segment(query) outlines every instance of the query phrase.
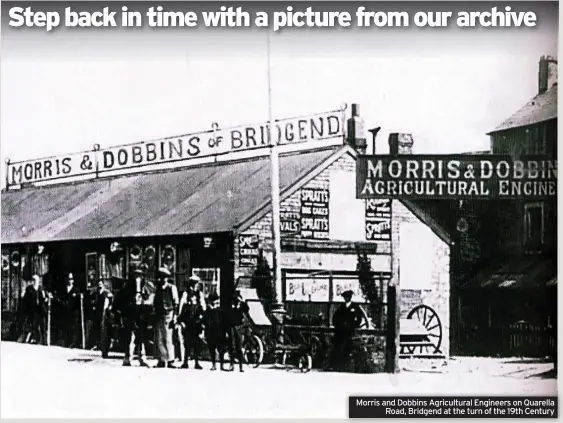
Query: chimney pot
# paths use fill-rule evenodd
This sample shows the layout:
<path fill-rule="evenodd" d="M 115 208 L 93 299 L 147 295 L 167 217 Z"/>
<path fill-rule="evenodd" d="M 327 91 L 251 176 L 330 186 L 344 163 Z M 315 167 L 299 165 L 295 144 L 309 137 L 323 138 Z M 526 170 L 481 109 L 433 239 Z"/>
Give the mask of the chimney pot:
<path fill-rule="evenodd" d="M 541 56 L 539 63 L 538 82 L 538 93 L 541 94 L 547 91 L 557 84 L 557 59 L 551 56 Z"/>
<path fill-rule="evenodd" d="M 396 156 L 406 154 L 412 154 L 412 147 L 414 143 L 412 134 L 404 133 L 390 133 L 389 136 L 389 143 L 390 155 Z"/>
<path fill-rule="evenodd" d="M 359 115 L 359 104 L 352 104 L 352 109 L 351 116 L 347 122 L 347 140 L 348 144 L 358 151 L 361 154 L 366 154 L 367 144 L 364 131 L 364 123 L 363 119 Z"/>

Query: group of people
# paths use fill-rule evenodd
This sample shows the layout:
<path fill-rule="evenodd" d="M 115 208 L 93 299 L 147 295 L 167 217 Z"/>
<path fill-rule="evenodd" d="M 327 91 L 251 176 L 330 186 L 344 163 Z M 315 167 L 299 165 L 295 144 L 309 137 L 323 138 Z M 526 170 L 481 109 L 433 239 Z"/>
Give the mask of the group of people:
<path fill-rule="evenodd" d="M 87 296 L 86 307 L 79 289 L 75 285 L 72 273 L 67 274 L 66 286 L 54 296 L 41 287 L 41 278 L 35 274 L 23 293 L 22 309 L 23 323 L 19 340 L 27 343 L 31 339 L 38 343 L 45 343 L 49 302 L 56 304 L 55 323 L 59 337 L 67 347 L 77 347 L 81 342 L 89 348 L 100 349 L 103 357 L 107 358 L 112 338 L 121 338 L 125 351 L 123 366 L 130 366 L 135 357 L 143 367 L 150 367 L 146 358 L 149 342 L 153 340 L 157 367 L 188 368 L 190 358 L 194 359 L 194 368 L 201 369 L 200 360 L 204 341 L 207 346 L 212 364 L 211 370 L 217 370 L 217 357 L 222 370 L 234 370 L 237 360 L 240 372 L 244 371 L 243 342 L 245 330 L 245 318 L 249 310 L 239 291 L 235 291 L 231 304 L 227 309 L 221 308 L 219 297 L 213 292 L 205 299 L 197 276 L 190 277 L 186 289 L 180 294 L 175 284 L 171 283 L 171 272 L 166 268 L 159 268 L 155 284 L 146 278 L 146 268 L 141 266 L 132 272 L 132 276 L 114 296 L 101 280 L 95 290 Z M 354 330 L 361 326 L 363 318 L 360 306 L 352 302 L 353 291 L 342 292 L 344 303 L 336 311 L 332 319 L 335 331 L 328 369 L 338 370 L 350 355 Z M 120 318 L 123 330 L 118 333 L 110 334 L 106 331 L 112 327 L 111 320 L 116 317 Z M 225 368 L 225 352 L 229 354 L 230 366 Z M 83 317 L 87 309 L 87 326 Z M 84 336 L 86 326 L 88 337 Z"/>
<path fill-rule="evenodd" d="M 145 269 L 139 268 L 133 272 L 133 277 L 120 292 L 115 300 L 114 309 L 122 315 L 125 331 L 125 354 L 123 365 L 129 367 L 136 356 L 141 366 L 149 367 L 146 358 L 146 352 L 151 335 L 149 331 L 151 313 L 154 319 L 154 344 L 158 367 L 176 368 L 176 361 L 181 361 L 181 368 L 189 368 L 189 358 L 193 357 L 195 369 L 201 369 L 200 361 L 203 339 L 206 343 L 212 363 L 211 370 L 216 370 L 217 356 L 222 370 L 234 370 L 235 360 L 239 362 L 239 371 L 244 371 L 242 346 L 243 328 L 245 316 L 248 312 L 248 307 L 241 297 L 240 292 L 236 291 L 230 309 L 224 311 L 220 306 L 219 296 L 212 292 L 206 299 L 199 285 L 199 278 L 191 276 L 185 291 L 180 295 L 176 286 L 170 281 L 171 273 L 167 268 L 159 268 L 155 285 L 146 279 Z M 230 368 L 225 368 L 224 357 L 226 352 L 230 353 Z M 179 354 L 176 353 L 175 345 L 179 343 Z"/>

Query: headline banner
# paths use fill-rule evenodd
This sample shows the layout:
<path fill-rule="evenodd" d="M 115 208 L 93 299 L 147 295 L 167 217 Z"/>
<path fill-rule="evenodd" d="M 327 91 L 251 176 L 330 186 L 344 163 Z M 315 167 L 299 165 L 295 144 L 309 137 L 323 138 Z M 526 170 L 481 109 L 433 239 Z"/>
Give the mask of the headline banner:
<path fill-rule="evenodd" d="M 386 198 L 419 199 L 492 199 L 548 198 L 557 196 L 557 160 L 550 160 L 542 156 L 527 156 L 515 161 L 510 156 L 488 155 L 411 155 L 398 157 L 386 155 L 360 156 L 357 161 L 356 176 L 356 197 L 360 199 Z"/>
<path fill-rule="evenodd" d="M 532 397 L 521 396 L 517 397 L 365 397 L 351 396 L 349 400 L 349 418 L 484 418 L 558 418 L 558 398 L 554 396 L 548 397 L 544 396 Z"/>
<path fill-rule="evenodd" d="M 217 127 L 211 130 L 151 141 L 147 141 L 49 158 L 7 163 L 7 185 L 15 185 L 99 174 L 106 172 L 183 162 L 198 158 L 224 155 L 249 150 L 259 150 L 268 151 L 270 145 L 269 124 L 264 123 L 253 125 L 245 125 L 222 129 Z M 314 115 L 277 120 L 274 132 L 274 141 L 279 145 L 285 145 L 332 139 L 344 136 L 343 123 L 343 109 Z"/>

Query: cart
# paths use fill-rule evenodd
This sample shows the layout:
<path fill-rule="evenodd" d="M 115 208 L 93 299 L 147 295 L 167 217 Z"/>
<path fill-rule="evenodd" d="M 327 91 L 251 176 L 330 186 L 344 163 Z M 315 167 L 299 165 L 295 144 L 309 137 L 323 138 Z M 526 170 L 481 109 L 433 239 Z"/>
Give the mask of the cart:
<path fill-rule="evenodd" d="M 442 343 L 443 331 L 442 324 L 438 314 L 434 309 L 421 303 L 408 312 L 407 319 L 400 319 L 400 345 L 399 358 L 445 358 L 440 348 Z"/>
<path fill-rule="evenodd" d="M 266 355 L 268 355 L 272 358 L 275 367 L 280 367 L 289 368 L 288 363 L 294 361 L 298 369 L 303 373 L 309 372 L 312 368 L 312 345 L 308 343 L 297 343 L 288 336 L 287 331 L 283 331 L 276 333 L 274 326 L 265 312 L 263 305 L 254 289 L 240 289 L 241 294 L 249 307 L 249 311 L 247 329 L 243 342 L 243 356 L 247 364 L 253 367 L 257 367 L 262 364 Z"/>

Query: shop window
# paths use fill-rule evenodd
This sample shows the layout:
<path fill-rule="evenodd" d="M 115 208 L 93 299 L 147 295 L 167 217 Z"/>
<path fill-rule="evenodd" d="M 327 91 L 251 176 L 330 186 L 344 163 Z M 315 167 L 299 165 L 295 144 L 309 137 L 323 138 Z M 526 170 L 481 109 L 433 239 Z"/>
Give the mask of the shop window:
<path fill-rule="evenodd" d="M 544 241 L 544 208 L 543 203 L 530 203 L 524 205 L 524 244 L 526 252 L 536 252 L 542 249 Z"/>
<path fill-rule="evenodd" d="M 218 295 L 220 294 L 220 268 L 192 268 L 192 275 L 199 277 L 201 281 L 201 287 L 203 292 L 206 297 L 210 294 L 214 292 Z"/>

